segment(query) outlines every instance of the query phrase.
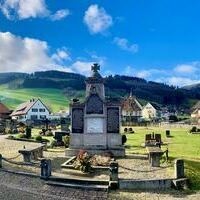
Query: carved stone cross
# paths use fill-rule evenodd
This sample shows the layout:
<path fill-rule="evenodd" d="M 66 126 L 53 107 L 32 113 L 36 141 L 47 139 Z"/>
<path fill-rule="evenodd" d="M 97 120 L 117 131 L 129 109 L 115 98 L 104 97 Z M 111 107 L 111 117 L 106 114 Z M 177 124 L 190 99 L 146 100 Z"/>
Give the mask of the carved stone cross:
<path fill-rule="evenodd" d="M 95 62 L 91 68 L 94 73 L 98 72 L 100 69 L 100 65 L 99 65 L 96 63 Z"/>

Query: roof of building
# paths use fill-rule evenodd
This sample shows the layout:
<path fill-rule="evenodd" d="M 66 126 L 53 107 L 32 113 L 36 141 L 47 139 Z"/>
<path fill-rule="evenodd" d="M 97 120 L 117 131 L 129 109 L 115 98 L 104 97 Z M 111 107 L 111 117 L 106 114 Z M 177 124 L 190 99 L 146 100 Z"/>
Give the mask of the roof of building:
<path fill-rule="evenodd" d="M 0 102 L 0 114 L 9 114 L 11 112 L 4 104 Z"/>
<path fill-rule="evenodd" d="M 158 104 L 154 103 L 149 103 L 157 110 L 161 110 L 161 108 Z"/>
<path fill-rule="evenodd" d="M 140 111 L 142 110 L 142 106 L 141 105 L 137 100 L 135 96 L 130 95 L 130 96 L 123 100 L 122 103 L 122 109 L 126 111 L 132 112 L 133 111 Z"/>
<path fill-rule="evenodd" d="M 192 113 L 194 115 L 198 114 L 199 109 L 195 109 Z"/>
<path fill-rule="evenodd" d="M 195 111 L 196 109 L 200 109 L 200 101 L 199 101 L 192 107 L 192 111 Z"/>
<path fill-rule="evenodd" d="M 30 99 L 30 100 L 21 104 L 12 112 L 11 116 L 17 116 L 27 114 L 27 113 L 38 100 L 42 102 L 40 99 Z M 48 109 L 44 104 L 43 105 Z"/>

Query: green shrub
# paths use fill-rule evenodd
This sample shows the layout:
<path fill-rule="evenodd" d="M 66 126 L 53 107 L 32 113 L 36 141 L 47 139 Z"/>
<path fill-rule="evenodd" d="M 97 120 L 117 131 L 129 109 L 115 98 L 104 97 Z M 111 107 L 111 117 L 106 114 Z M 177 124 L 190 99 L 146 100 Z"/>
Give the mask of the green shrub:
<path fill-rule="evenodd" d="M 64 136 L 63 139 L 64 144 L 66 148 L 69 147 L 70 141 L 70 136 Z"/>
<path fill-rule="evenodd" d="M 194 125 L 190 131 L 191 132 L 197 132 L 197 127 L 195 126 Z"/>
<path fill-rule="evenodd" d="M 53 132 L 52 131 L 48 131 L 46 134 L 46 136 L 50 136 L 48 137 L 53 136 Z"/>
<path fill-rule="evenodd" d="M 36 141 L 42 141 L 42 136 L 41 135 L 37 135 L 35 138 Z"/>
<path fill-rule="evenodd" d="M 26 136 L 27 138 L 31 138 L 31 134 L 32 130 L 31 128 L 27 126 L 26 129 Z"/>
<path fill-rule="evenodd" d="M 9 135 L 8 138 L 9 139 L 13 139 L 16 138 L 12 135 Z"/>
<path fill-rule="evenodd" d="M 9 128 L 5 128 L 5 129 L 4 133 L 7 134 L 12 134 L 12 130 Z"/>
<path fill-rule="evenodd" d="M 49 147 L 52 148 L 56 147 L 57 145 L 57 144 L 56 140 L 52 140 Z"/>
<path fill-rule="evenodd" d="M 19 139 L 26 138 L 26 135 L 24 133 L 20 133 L 15 137 Z"/>

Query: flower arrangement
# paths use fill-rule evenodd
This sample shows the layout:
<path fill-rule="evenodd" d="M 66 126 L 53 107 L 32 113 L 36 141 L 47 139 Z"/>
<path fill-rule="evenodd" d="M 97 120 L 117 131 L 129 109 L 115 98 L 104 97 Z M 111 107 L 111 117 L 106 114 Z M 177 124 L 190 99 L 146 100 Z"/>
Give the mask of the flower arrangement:
<path fill-rule="evenodd" d="M 91 165 L 90 158 L 91 158 L 88 153 L 88 152 L 84 150 L 80 150 L 74 163 L 73 164 L 75 169 L 80 169 L 82 172 L 87 173 L 91 171 Z"/>

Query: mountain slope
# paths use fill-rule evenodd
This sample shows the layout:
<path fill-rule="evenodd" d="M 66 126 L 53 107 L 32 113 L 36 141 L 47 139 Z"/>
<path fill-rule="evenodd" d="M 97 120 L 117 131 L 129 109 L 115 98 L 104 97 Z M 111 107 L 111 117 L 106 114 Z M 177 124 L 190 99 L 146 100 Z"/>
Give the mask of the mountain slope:
<path fill-rule="evenodd" d="M 69 100 L 75 97 L 78 98 L 83 98 L 85 90 L 85 79 L 87 78 L 82 75 L 73 73 L 69 73 L 57 71 L 47 71 L 45 72 L 35 72 L 34 74 L 16 73 L 0 73 L 0 99 L 13 109 L 14 107 L 20 103 L 30 98 L 35 97 L 40 97 L 51 107 L 53 111 L 57 111 L 68 107 Z M 119 100 L 130 93 L 131 90 L 139 99 L 145 102 L 148 101 L 154 102 L 166 106 L 174 106 L 187 109 L 191 106 L 190 103 L 200 99 L 200 91 L 186 88 L 178 88 L 164 84 L 150 81 L 149 82 L 141 78 L 125 76 L 116 75 L 112 76 L 105 77 L 106 96 L 109 97 L 116 98 Z"/>

